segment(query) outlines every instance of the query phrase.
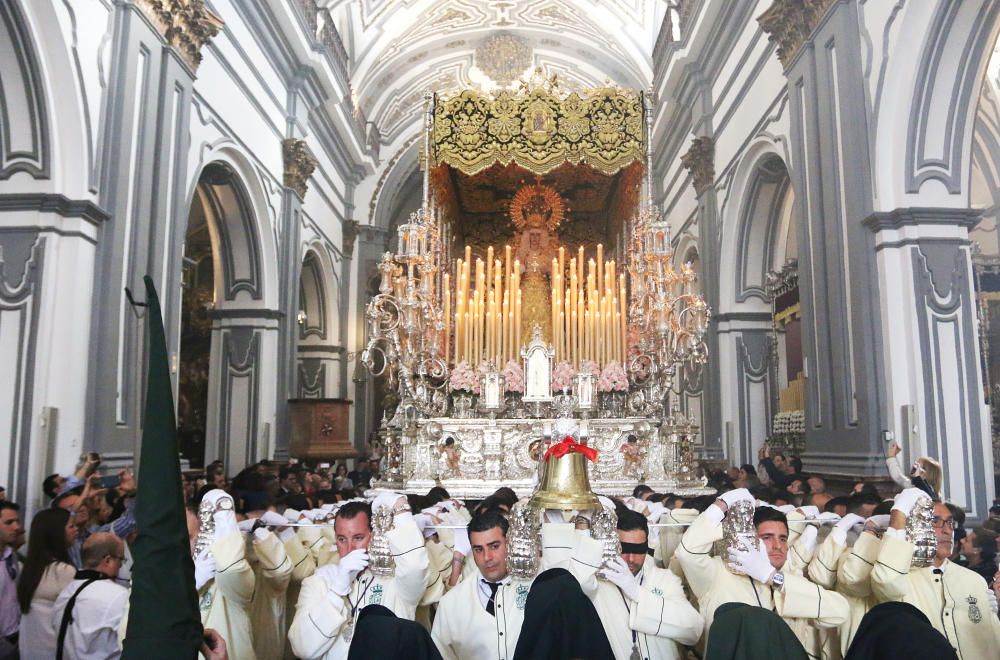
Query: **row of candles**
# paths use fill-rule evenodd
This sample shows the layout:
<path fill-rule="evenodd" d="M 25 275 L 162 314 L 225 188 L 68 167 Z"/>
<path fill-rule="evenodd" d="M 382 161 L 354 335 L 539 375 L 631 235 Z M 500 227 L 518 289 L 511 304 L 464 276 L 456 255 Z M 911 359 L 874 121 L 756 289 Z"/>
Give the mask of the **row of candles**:
<path fill-rule="evenodd" d="M 585 256 L 583 247 L 579 248 L 577 256 L 569 260 L 567 273 L 565 248 L 560 247 L 558 258 L 553 258 L 551 275 L 552 335 L 557 361 L 567 361 L 579 369 L 583 361 L 592 361 L 601 366 L 611 362 L 624 362 L 627 352 L 626 280 L 624 274 L 618 274 L 615 260 L 604 261 L 603 245 L 598 243 L 596 262 L 593 257 L 586 261 L 586 272 L 584 265 Z"/>
<path fill-rule="evenodd" d="M 521 313 L 523 301 L 520 286 L 520 261 L 512 258 L 511 247 L 506 247 L 503 261 L 494 258 L 494 247 L 488 247 L 486 260 L 476 259 L 473 281 L 471 247 L 466 246 L 464 258 L 456 261 L 455 309 L 452 315 L 450 274 L 445 272 L 443 284 L 444 298 L 443 303 L 445 323 L 445 361 L 452 362 L 452 318 L 454 318 L 454 363 L 465 361 L 475 366 L 489 359 L 500 366 L 518 354 L 521 343 Z"/>
<path fill-rule="evenodd" d="M 522 329 L 521 263 L 517 258 L 512 259 L 511 246 L 504 247 L 503 260 L 494 257 L 494 247 L 487 248 L 486 260 L 476 259 L 473 272 L 471 248 L 466 246 L 464 256 L 456 261 L 455 308 L 451 307 L 452 291 L 450 273 L 443 276 L 444 347 L 445 361 L 456 363 L 465 361 L 474 366 L 489 360 L 500 366 L 512 359 L 519 359 L 522 341 L 529 337 L 529 329 Z M 626 283 L 624 274 L 618 274 L 615 260 L 603 261 L 603 245 L 598 244 L 597 257 L 586 260 L 583 246 L 568 262 L 566 249 L 560 246 L 558 257 L 552 260 L 550 281 L 551 335 L 556 361 L 569 361 L 577 369 L 587 360 L 603 365 L 613 361 L 623 362 L 627 352 Z"/>

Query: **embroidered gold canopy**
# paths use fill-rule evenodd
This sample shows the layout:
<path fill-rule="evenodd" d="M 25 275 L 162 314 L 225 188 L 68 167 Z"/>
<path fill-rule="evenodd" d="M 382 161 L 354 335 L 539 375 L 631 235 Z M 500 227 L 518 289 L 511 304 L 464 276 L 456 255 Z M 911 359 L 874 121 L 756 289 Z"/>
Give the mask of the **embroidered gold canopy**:
<path fill-rule="evenodd" d="M 431 166 L 447 165 L 467 175 L 473 175 L 495 164 L 506 165 L 514 163 L 536 175 L 543 175 L 566 163 L 585 164 L 609 176 L 634 162 L 643 162 L 645 158 L 643 102 L 641 93 L 609 87 L 562 95 L 555 84 L 514 92 L 504 90 L 494 95 L 468 89 L 454 96 L 436 99 L 433 114 Z"/>

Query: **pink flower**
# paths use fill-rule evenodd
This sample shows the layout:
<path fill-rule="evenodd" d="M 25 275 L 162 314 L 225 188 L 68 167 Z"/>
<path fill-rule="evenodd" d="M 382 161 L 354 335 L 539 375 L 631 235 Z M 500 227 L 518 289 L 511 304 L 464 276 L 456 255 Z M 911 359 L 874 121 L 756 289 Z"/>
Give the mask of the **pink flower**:
<path fill-rule="evenodd" d="M 479 379 L 467 361 L 462 360 L 451 372 L 449 380 L 449 386 L 451 391 L 461 391 L 478 393 L 479 387 Z"/>
<path fill-rule="evenodd" d="M 567 361 L 561 361 L 554 366 L 552 378 L 552 387 L 554 392 L 571 391 L 573 388 L 573 379 L 575 375 L 575 371 L 571 364 Z"/>
<path fill-rule="evenodd" d="M 505 392 L 518 393 L 524 394 L 524 377 L 523 370 L 519 362 L 512 359 L 507 362 L 502 371 L 505 381 Z"/>
<path fill-rule="evenodd" d="M 584 360 L 581 364 L 580 373 L 585 374 L 594 374 L 595 376 L 600 373 L 600 369 L 595 361 L 589 360 Z"/>
<path fill-rule="evenodd" d="M 598 380 L 597 386 L 598 392 L 623 392 L 628 390 L 628 384 L 626 375 L 621 364 L 617 362 L 610 362 L 605 367 Z"/>

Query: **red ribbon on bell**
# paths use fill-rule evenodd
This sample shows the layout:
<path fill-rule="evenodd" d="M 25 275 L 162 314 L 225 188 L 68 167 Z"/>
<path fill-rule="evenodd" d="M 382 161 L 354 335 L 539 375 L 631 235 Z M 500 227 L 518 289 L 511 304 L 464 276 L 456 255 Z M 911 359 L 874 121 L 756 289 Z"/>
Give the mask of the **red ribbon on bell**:
<path fill-rule="evenodd" d="M 547 462 L 550 457 L 558 458 L 574 452 L 582 454 L 591 461 L 596 461 L 598 450 L 577 442 L 570 436 L 566 436 L 561 442 L 550 446 L 542 459 Z"/>

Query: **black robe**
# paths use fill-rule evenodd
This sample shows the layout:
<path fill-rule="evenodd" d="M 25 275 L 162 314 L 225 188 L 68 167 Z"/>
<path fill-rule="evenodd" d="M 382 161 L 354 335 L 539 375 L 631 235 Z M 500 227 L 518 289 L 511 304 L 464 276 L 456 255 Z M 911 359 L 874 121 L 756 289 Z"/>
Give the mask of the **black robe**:
<path fill-rule="evenodd" d="M 589 598 L 584 594 L 577 579 L 565 569 L 553 568 L 540 574 L 533 583 L 527 597 L 523 622 L 513 660 L 612 660 L 614 655 L 597 612 Z"/>

